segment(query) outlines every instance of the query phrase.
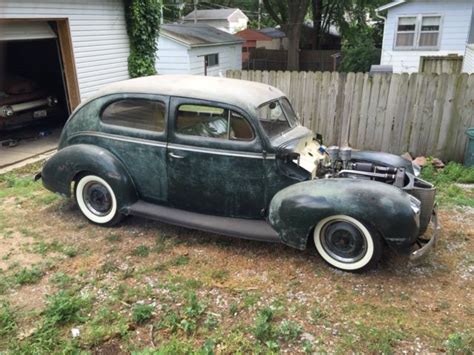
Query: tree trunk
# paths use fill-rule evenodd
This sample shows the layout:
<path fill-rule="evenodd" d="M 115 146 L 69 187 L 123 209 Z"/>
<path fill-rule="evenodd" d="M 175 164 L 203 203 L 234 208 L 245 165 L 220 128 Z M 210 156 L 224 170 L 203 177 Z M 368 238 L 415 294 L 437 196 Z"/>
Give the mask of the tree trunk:
<path fill-rule="evenodd" d="M 322 15 L 322 1 L 324 0 L 311 0 L 312 4 L 312 10 L 313 28 L 312 49 L 317 50 L 315 49 L 320 49 L 321 45 L 321 37 Z"/>
<path fill-rule="evenodd" d="M 299 54 L 301 31 L 304 19 L 308 9 L 309 0 L 288 0 L 288 19 L 286 31 L 289 43 L 288 46 L 287 70 L 299 70 Z"/>
<path fill-rule="evenodd" d="M 299 70 L 299 45 L 301 34 L 301 27 L 289 25 L 288 29 L 287 29 L 286 33 L 288 40 L 288 45 L 287 66 L 287 70 Z"/>

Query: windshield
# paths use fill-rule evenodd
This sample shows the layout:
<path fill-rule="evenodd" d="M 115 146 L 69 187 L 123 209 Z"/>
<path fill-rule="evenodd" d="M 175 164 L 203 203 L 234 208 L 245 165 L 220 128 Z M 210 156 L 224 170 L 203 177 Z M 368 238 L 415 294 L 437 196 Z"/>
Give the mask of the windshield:
<path fill-rule="evenodd" d="M 290 129 L 298 125 L 298 119 L 290 103 L 287 98 L 282 98 L 264 104 L 258 108 L 258 118 L 266 134 L 271 138 L 281 135 Z"/>

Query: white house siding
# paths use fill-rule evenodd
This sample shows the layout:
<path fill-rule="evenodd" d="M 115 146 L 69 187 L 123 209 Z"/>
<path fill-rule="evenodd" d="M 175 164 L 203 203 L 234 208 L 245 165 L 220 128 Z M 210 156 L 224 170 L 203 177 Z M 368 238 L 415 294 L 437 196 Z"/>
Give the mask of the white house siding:
<path fill-rule="evenodd" d="M 470 30 L 473 8 L 473 4 L 472 0 L 456 0 L 446 1 L 442 0 L 424 1 L 418 1 L 414 0 L 395 7 L 388 10 L 387 19 L 385 23 L 381 64 L 386 65 L 393 65 L 394 72 L 418 72 L 420 56 L 440 56 L 452 54 L 464 55 L 465 49 L 467 43 Z M 418 14 L 438 14 L 442 16 L 440 47 L 437 51 L 393 50 L 398 17 L 406 15 L 416 15 Z"/>
<path fill-rule="evenodd" d="M 225 72 L 230 69 L 235 70 L 240 70 L 242 67 L 242 45 L 227 45 L 203 47 L 198 47 L 189 49 L 190 70 L 189 74 L 204 75 L 204 55 L 219 53 L 219 65 L 208 67 L 207 75 L 212 76 L 225 75 Z"/>
<path fill-rule="evenodd" d="M 0 18 L 68 18 L 70 27 L 81 100 L 94 93 L 101 86 L 109 83 L 129 78 L 127 61 L 129 53 L 129 45 L 124 15 L 124 8 L 122 0 L 0 0 Z"/>
<path fill-rule="evenodd" d="M 474 44 L 469 44 L 466 48 L 463 65 L 463 72 L 473 74 L 474 72 Z"/>
<path fill-rule="evenodd" d="M 158 74 L 178 74 L 189 73 L 190 64 L 188 52 L 188 49 L 185 45 L 179 44 L 165 37 L 160 36 L 158 40 L 158 49 L 156 59 L 156 69 Z"/>

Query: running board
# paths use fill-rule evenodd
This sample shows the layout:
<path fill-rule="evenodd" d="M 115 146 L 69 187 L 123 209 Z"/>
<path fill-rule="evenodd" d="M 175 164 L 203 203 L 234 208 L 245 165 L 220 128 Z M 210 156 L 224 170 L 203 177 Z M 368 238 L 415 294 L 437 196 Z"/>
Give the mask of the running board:
<path fill-rule="evenodd" d="M 235 237 L 260 241 L 277 242 L 281 241 L 278 234 L 265 220 L 258 220 L 213 216 L 186 211 L 154 204 L 142 201 L 138 201 L 129 207 L 126 212 L 127 214 L 155 220 L 166 223 L 198 230 Z"/>

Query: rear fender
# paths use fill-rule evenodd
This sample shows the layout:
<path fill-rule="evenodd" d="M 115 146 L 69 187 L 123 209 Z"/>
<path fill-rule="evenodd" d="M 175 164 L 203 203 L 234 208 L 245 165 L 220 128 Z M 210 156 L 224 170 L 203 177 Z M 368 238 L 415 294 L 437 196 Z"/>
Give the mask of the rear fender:
<path fill-rule="evenodd" d="M 41 175 L 44 187 L 52 191 L 70 197 L 71 191 L 72 183 L 76 177 L 83 173 L 89 173 L 100 176 L 110 184 L 114 191 L 121 210 L 123 210 L 130 205 L 138 200 L 137 195 L 132 179 L 123 165 L 112 153 L 107 150 L 97 146 L 85 144 L 79 144 L 65 147 L 59 151 L 45 163 Z"/>
<path fill-rule="evenodd" d="M 357 179 L 337 178 L 339 179 L 328 179 L 314 180 L 298 183 L 282 190 L 275 195 L 270 204 L 269 213 L 269 221 L 273 228 L 278 232 L 282 242 L 288 245 L 302 250 L 306 248 L 308 238 L 317 223 L 327 217 L 340 214 L 351 216 L 363 222 L 380 233 L 387 243 L 396 249 L 401 250 L 407 248 L 415 241 L 419 227 L 419 218 L 414 212 L 411 207 L 409 195 L 400 189 L 380 182 Z"/>

